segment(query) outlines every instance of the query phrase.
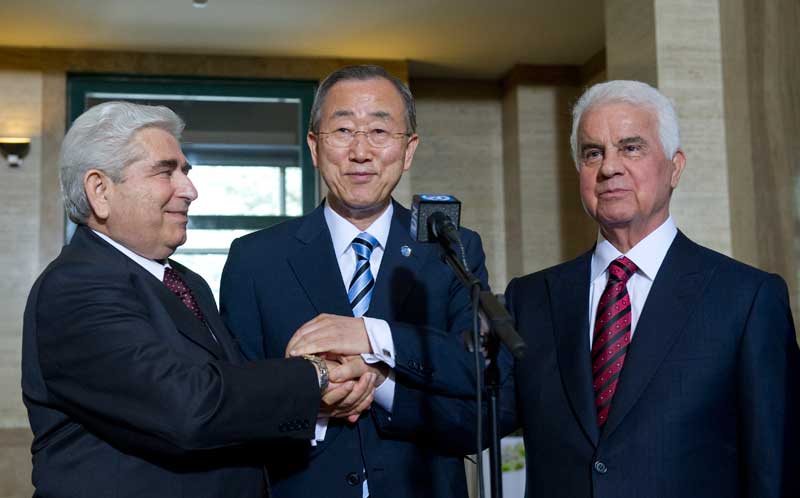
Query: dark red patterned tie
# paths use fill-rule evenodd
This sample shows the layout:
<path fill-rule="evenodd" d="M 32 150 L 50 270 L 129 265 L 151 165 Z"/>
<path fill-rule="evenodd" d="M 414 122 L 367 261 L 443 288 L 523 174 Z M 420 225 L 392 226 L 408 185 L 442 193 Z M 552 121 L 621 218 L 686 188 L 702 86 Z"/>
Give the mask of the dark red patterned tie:
<path fill-rule="evenodd" d="M 624 256 L 611 262 L 608 268 L 608 281 L 598 305 L 595 323 L 592 348 L 592 364 L 593 386 L 595 394 L 595 405 L 598 412 L 597 425 L 602 428 L 607 420 L 611 402 L 615 393 L 631 336 L 631 304 L 626 285 L 628 280 L 637 270 L 637 266 Z"/>
<path fill-rule="evenodd" d="M 178 273 L 170 267 L 166 267 L 163 281 L 167 288 L 173 292 L 196 317 L 201 321 L 205 321 L 204 316 L 192 292 Z"/>

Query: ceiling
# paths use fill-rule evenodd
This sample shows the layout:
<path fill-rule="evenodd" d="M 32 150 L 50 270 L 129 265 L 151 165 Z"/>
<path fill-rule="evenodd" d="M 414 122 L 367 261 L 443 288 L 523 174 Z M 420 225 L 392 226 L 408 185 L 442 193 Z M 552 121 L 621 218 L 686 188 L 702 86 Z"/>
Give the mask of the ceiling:
<path fill-rule="evenodd" d="M 0 18 L 5 21 L 0 32 L 0 46 L 125 50 L 134 51 L 305 57 L 330 57 L 408 60 L 411 77 L 499 78 L 516 64 L 582 64 L 604 47 L 603 1 L 597 0 L 395 0 L 371 1 L 345 0 L 208 0 L 206 8 L 194 8 L 191 0 L 0 0 Z"/>

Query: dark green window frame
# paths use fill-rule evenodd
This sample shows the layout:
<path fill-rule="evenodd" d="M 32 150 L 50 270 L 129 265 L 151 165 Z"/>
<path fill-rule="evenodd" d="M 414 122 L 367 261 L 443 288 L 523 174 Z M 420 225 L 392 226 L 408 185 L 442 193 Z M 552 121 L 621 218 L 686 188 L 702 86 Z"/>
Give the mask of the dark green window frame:
<path fill-rule="evenodd" d="M 319 202 L 317 176 L 312 163 L 310 153 L 304 139 L 307 135 L 309 118 L 317 83 L 309 81 L 201 78 L 189 77 L 152 77 L 125 75 L 101 74 L 97 75 L 69 74 L 67 86 L 68 102 L 67 114 L 68 126 L 86 109 L 87 97 L 93 94 L 113 93 L 149 95 L 174 95 L 243 97 L 297 99 L 301 104 L 301 118 L 299 122 L 298 136 L 301 143 L 296 146 L 255 146 L 251 145 L 215 146 L 183 144 L 183 150 L 190 162 L 198 162 L 192 158 L 202 155 L 204 163 L 211 160 L 217 165 L 262 166 L 254 157 L 266 151 L 278 159 L 285 157 L 288 166 L 298 152 L 302 174 L 303 215 L 311 212 Z M 292 218 L 292 216 L 228 216 L 224 215 L 198 216 L 190 215 L 188 229 L 240 229 L 255 230 L 265 228 Z"/>

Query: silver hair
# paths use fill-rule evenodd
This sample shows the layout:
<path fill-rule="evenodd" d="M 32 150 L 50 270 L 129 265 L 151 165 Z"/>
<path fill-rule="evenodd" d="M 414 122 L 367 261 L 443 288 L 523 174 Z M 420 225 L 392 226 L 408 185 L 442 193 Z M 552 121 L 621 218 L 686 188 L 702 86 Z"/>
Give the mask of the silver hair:
<path fill-rule="evenodd" d="M 182 119 L 169 108 L 162 106 L 150 106 L 118 101 L 101 103 L 89 109 L 75 120 L 63 140 L 59 160 L 60 179 L 65 208 L 70 219 L 77 224 L 85 224 L 92 212 L 84 188 L 84 175 L 91 169 L 96 169 L 104 172 L 116 183 L 122 180 L 124 167 L 142 158 L 143 150 L 133 139 L 137 132 L 146 128 L 159 128 L 169 133 L 179 140 L 185 125 Z"/>
<path fill-rule="evenodd" d="M 374 65 L 354 65 L 340 68 L 329 75 L 324 79 L 317 90 L 311 110 L 309 126 L 310 132 L 319 133 L 319 127 L 321 119 L 321 110 L 331 88 L 337 83 L 343 81 L 358 80 L 385 79 L 392 83 L 399 93 L 403 100 L 405 108 L 406 133 L 416 133 L 416 114 L 414 98 L 408 87 L 400 80 L 386 71 L 383 67 Z"/>
<path fill-rule="evenodd" d="M 570 141 L 573 160 L 579 169 L 580 165 L 578 154 L 577 132 L 583 114 L 590 108 L 607 104 L 622 102 L 651 109 L 657 116 L 659 127 L 658 133 L 662 148 L 666 157 L 671 159 L 680 147 L 680 135 L 677 114 L 672 101 L 650 85 L 639 81 L 623 80 L 616 80 L 597 84 L 589 88 L 579 99 L 572 111 L 573 119 Z"/>

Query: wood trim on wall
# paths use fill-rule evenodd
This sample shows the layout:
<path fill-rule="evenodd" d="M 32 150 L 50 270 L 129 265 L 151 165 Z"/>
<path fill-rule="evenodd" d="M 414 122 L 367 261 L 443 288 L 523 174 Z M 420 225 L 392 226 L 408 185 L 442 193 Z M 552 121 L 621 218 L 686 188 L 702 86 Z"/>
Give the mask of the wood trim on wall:
<path fill-rule="evenodd" d="M 503 79 L 503 84 L 506 91 L 511 88 L 522 85 L 567 86 L 576 86 L 580 84 L 581 77 L 580 66 L 574 65 L 537 65 L 517 64 L 509 71 Z"/>
<path fill-rule="evenodd" d="M 602 49 L 593 55 L 583 65 L 539 65 L 517 64 L 508 72 L 502 80 L 502 85 L 505 92 L 514 87 L 522 85 L 541 86 L 559 86 L 582 87 L 593 81 L 604 78 L 606 70 L 606 50 Z"/>
<path fill-rule="evenodd" d="M 498 80 L 478 79 L 424 78 L 410 78 L 410 86 L 415 98 L 430 98 L 480 100 L 490 99 L 499 101 L 503 96 L 503 86 Z"/>
<path fill-rule="evenodd" d="M 606 68 L 606 50 L 603 48 L 592 56 L 580 67 L 581 81 L 581 85 L 587 85 L 589 82 L 601 80 L 605 80 Z"/>
<path fill-rule="evenodd" d="M 302 58 L 257 56 L 184 54 L 176 53 L 153 53 L 122 51 L 0 47 L 0 70 L 62 71 L 68 73 L 112 73 L 146 75 L 278 79 L 319 80 L 338 68 L 346 65 L 368 63 L 381 65 L 391 73 L 404 81 L 408 81 L 408 61 L 335 58 Z"/>

